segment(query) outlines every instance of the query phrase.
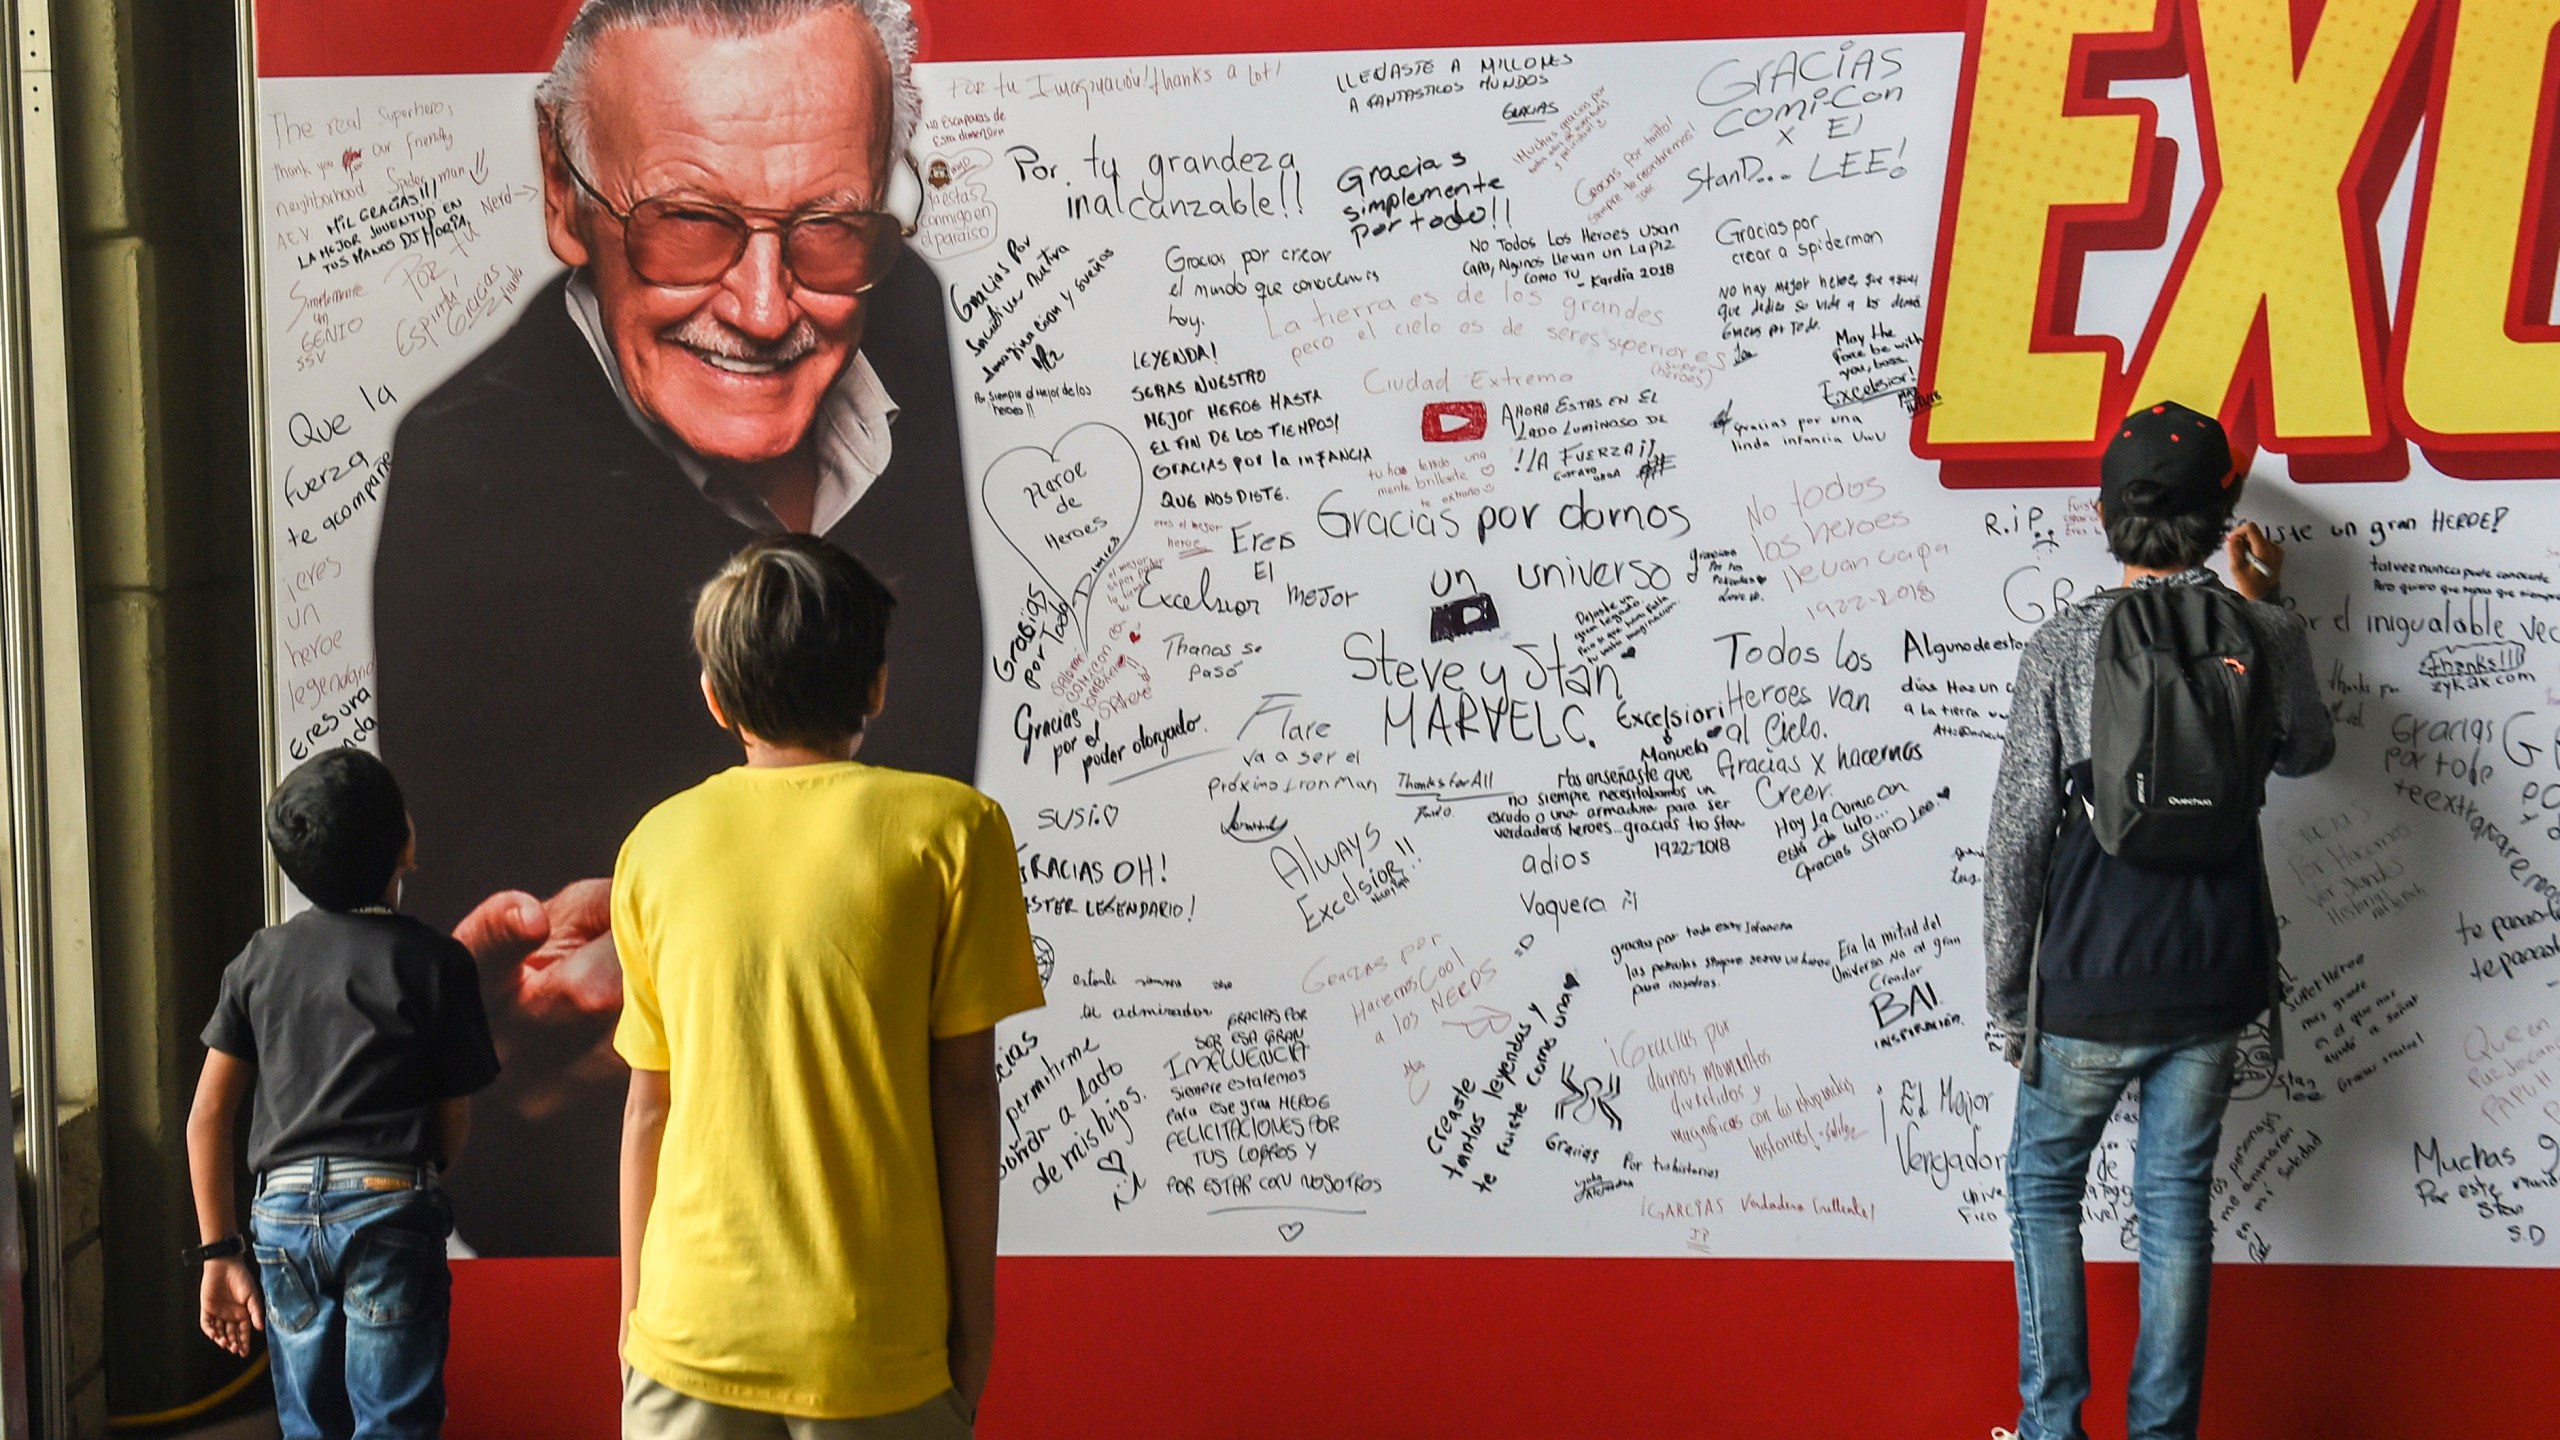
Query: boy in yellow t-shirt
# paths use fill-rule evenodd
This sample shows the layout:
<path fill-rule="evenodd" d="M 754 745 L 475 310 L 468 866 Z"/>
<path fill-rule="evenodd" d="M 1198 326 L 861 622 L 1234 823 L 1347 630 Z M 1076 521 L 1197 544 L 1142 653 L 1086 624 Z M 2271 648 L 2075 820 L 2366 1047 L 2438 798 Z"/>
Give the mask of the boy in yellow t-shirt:
<path fill-rule="evenodd" d="M 632 1067 L 621 1157 L 623 1432 L 627 1440 L 937 1440 L 969 1434 L 992 1356 L 1000 1111 L 991 1027 L 1042 1002 L 1010 829 L 997 804 L 957 781 L 855 763 L 863 722 L 882 708 L 890 593 L 854 558 L 809 536 L 762 540 L 740 552 L 700 594 L 692 626 L 711 715 L 743 743 L 746 762 L 658 805 L 626 839 L 613 880 L 612 923 L 626 990 L 615 1046 Z"/>

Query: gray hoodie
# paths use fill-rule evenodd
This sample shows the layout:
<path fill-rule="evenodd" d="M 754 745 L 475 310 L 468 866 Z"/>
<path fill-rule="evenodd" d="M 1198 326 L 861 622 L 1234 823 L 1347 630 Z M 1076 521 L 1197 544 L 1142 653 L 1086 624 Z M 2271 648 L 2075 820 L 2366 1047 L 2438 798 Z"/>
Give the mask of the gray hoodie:
<path fill-rule="evenodd" d="M 2089 716 L 2097 641 L 2113 599 L 2101 594 L 2082 599 L 2043 622 L 2022 652 L 2010 700 L 2009 725 L 1993 800 L 1985 863 L 1985 941 L 1987 1008 L 2012 1063 L 2019 1061 L 2030 1028 L 2029 981 L 2049 859 L 2065 800 L 2062 777 L 2090 755 Z M 2277 707 L 2274 773 L 2292 777 L 2316 772 L 2331 760 L 2335 746 L 2331 718 L 2321 699 L 2309 649 L 2307 621 L 2272 600 L 2247 605 L 2247 614 L 2259 631 Z M 2173 577 L 2142 579 L 2139 586 L 2221 583 L 2200 565 Z"/>

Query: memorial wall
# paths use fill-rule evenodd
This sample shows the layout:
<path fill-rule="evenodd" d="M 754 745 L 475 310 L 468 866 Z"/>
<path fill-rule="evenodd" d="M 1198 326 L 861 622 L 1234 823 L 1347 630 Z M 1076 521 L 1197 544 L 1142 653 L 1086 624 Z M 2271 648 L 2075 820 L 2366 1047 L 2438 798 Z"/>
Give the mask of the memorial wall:
<path fill-rule="evenodd" d="M 928 64 L 896 204 L 917 228 L 868 329 L 903 449 L 955 437 L 948 465 L 893 471 L 852 507 L 908 504 L 880 568 L 932 616 L 892 664 L 888 712 L 932 715 L 865 756 L 969 777 L 1011 815 L 1050 1004 L 1000 1032 L 1011 1253 L 2004 1258 L 2003 1160 L 2013 1081 L 1984 1015 L 1980 852 L 2018 650 L 2040 621 L 2115 579 L 2092 508 L 2096 439 L 2130 405 L 2172 398 L 2222 415 L 2255 455 L 2241 512 L 2281 542 L 2340 740 L 2330 771 L 2271 787 L 2263 833 L 2283 936 L 2285 1047 L 2252 1037 L 2215 1181 L 2225 1259 L 2547 1266 L 2560 1195 L 2560 487 L 2551 89 L 2540 8 L 2330 3 L 2307 34 L 2283 4 L 2091 4 L 1983 6 L 1974 32 Z M 265 77 L 255 108 L 275 760 L 466 733 L 476 754 L 570 744 L 584 712 L 658 711 L 722 744 L 685 681 L 681 609 L 530 605 L 525 573 L 642 565 L 634 508 L 595 488 L 440 593 L 382 581 L 406 498 L 397 433 L 540 307 L 561 307 L 528 73 Z M 530 979 L 502 977 L 518 1041 L 480 1168 L 523 1171 L 504 1197 L 611 1214 L 610 956 L 565 923 Z M 523 854 L 488 884 L 550 898 L 606 873 L 619 832 L 568 801 L 420 811 L 426 873 Z M 661 667 L 560 669 L 556 711 L 515 682 L 401 680 L 376 634 L 419 648 L 531 608 L 530 656 L 604 626 Z M 438 522 L 517 524 L 557 436 L 491 432 L 435 492 Z M 2091 1254 L 2130 1255 L 2130 1124 L 2093 1167 Z M 463 1240 L 487 1254 L 597 1253 L 575 1228 L 517 1230 L 463 1196 Z M 481 897 L 442 890 L 445 924 Z"/>

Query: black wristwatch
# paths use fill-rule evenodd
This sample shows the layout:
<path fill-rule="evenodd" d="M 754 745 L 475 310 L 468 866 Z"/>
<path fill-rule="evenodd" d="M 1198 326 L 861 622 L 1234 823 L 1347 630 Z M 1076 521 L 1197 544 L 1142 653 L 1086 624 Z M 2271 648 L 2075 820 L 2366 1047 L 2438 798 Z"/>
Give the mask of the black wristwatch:
<path fill-rule="evenodd" d="M 234 1235 L 182 1250 L 182 1259 L 185 1264 L 196 1265 L 212 1260 L 236 1257 L 246 1253 L 247 1245 L 244 1236 Z"/>

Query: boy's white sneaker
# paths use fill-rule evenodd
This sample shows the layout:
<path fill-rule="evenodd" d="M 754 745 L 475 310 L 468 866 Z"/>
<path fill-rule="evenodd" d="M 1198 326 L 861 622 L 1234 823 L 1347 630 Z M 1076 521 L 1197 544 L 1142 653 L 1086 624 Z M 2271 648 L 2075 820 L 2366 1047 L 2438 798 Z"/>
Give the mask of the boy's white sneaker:
<path fill-rule="evenodd" d="M 1995 1427 L 1992 1433 L 1992 1440 L 2019 1440 L 2017 1433 L 2008 1429 Z"/>

